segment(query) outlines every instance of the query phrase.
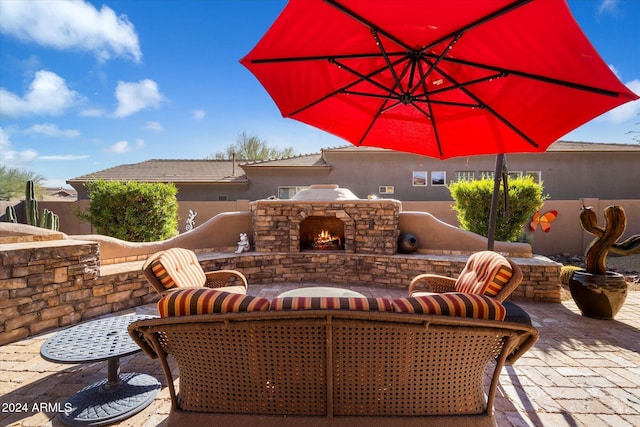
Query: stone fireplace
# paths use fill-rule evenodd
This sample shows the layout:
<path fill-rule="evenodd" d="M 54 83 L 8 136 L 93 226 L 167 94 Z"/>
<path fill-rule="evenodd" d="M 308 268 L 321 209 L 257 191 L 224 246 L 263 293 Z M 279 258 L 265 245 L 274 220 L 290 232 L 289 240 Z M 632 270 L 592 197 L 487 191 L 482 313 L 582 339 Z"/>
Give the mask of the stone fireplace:
<path fill-rule="evenodd" d="M 256 252 L 288 252 L 336 250 L 346 253 L 377 254 L 393 254 L 397 252 L 397 240 L 399 233 L 399 216 L 401 204 L 398 200 L 384 199 L 359 199 L 348 190 L 337 187 L 337 186 L 314 186 L 301 192 L 289 200 L 259 200 L 250 203 L 253 225 L 253 241 Z"/>

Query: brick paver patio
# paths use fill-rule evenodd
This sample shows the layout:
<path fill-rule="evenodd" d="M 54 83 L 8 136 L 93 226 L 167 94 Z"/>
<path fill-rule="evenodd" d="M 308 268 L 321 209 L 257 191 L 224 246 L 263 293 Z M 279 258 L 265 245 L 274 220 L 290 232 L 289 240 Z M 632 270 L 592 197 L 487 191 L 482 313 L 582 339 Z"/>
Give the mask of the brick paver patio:
<path fill-rule="evenodd" d="M 561 304 L 524 302 L 519 303 L 530 315 L 541 336 L 536 345 L 512 367 L 506 367 L 502 374 L 495 407 L 498 426 L 547 426 L 551 427 L 574 426 L 640 426 L 640 292 L 630 292 L 625 304 L 613 322 L 582 317 L 572 300 Z M 40 345 L 56 331 L 0 347 L 0 426 L 63 426 L 56 412 L 67 398 L 83 387 L 106 377 L 106 362 L 78 365 L 64 365 L 47 362 L 39 356 Z M 123 426 L 148 427 L 161 426 L 171 408 L 165 379 L 158 362 L 150 359 L 143 353 L 121 359 L 121 372 L 140 372 L 154 375 L 162 382 L 163 388 L 153 403 L 143 411 L 116 425 Z M 284 291 L 301 285 L 251 285 L 249 293 L 271 298 Z M 392 297 L 404 295 L 407 291 L 364 288 L 356 286 L 351 288 L 370 296 Z M 155 305 L 138 307 L 135 312 L 148 314 L 155 312 Z M 131 314 L 133 310 L 116 314 Z"/>

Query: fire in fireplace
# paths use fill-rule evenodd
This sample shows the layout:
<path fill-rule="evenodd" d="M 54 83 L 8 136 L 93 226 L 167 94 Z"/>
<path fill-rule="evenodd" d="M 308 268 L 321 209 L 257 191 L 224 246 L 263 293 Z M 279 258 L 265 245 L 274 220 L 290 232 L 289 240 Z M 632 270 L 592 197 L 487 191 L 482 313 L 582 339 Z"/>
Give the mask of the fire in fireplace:
<path fill-rule="evenodd" d="M 317 217 L 313 216 L 307 218 L 300 223 L 300 250 L 344 250 L 344 225 L 342 221 L 334 217 Z"/>

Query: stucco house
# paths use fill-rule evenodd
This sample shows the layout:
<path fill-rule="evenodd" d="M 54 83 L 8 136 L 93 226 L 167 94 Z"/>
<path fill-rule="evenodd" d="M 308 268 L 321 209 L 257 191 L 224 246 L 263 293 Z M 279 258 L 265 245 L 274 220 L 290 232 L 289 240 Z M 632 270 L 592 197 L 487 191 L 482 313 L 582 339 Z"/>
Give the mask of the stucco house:
<path fill-rule="evenodd" d="M 313 184 L 336 184 L 349 189 L 359 197 L 375 196 L 403 201 L 452 201 L 446 184 L 459 179 L 474 179 L 494 175 L 495 156 L 487 155 L 440 160 L 419 155 L 374 148 L 349 146 L 323 149 L 320 153 L 306 154 L 278 160 L 236 162 L 224 160 L 150 160 L 135 164 L 122 165 L 74 178 L 67 181 L 77 192 L 80 200 L 88 198 L 85 182 L 96 179 L 159 182 L 174 182 L 179 190 L 178 201 L 217 201 L 256 200 L 274 196 L 286 200 L 301 189 Z M 587 198 L 610 199 L 640 199 L 640 145 L 590 143 L 557 141 L 544 153 L 507 154 L 507 165 L 511 176 L 530 175 L 544 183 L 544 189 L 550 200 L 574 200 Z"/>

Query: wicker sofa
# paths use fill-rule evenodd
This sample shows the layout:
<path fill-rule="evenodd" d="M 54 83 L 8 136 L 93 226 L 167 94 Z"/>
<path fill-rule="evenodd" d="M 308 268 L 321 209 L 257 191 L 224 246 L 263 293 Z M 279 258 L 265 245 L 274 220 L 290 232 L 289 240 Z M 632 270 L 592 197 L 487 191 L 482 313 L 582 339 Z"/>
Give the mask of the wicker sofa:
<path fill-rule="evenodd" d="M 273 300 L 209 290 L 180 290 L 165 296 L 159 303 L 160 318 L 135 322 L 128 328 L 131 335 L 147 354 L 160 360 L 168 382 L 172 406 L 166 425 L 283 426 L 351 426 L 494 425 L 493 403 L 502 366 L 515 362 L 537 339 L 538 333 L 533 326 L 500 320 L 420 313 L 419 298 L 403 298 L 393 301 L 369 298 L 277 298 Z M 176 362 L 179 373 L 178 392 L 174 386 L 174 374 L 168 361 L 168 355 Z M 500 303 L 490 301 L 492 307 L 490 316 L 504 317 Z M 472 305 L 489 297 L 477 296 Z"/>

